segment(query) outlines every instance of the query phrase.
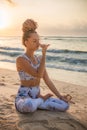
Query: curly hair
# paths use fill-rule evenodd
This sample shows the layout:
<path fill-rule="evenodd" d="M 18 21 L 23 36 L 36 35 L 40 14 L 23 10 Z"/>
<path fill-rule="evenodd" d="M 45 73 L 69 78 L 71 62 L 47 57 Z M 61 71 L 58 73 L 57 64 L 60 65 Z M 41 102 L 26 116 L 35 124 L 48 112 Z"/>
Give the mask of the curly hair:
<path fill-rule="evenodd" d="M 34 20 L 30 19 L 27 19 L 23 24 L 22 29 L 23 33 L 22 40 L 23 45 L 25 46 L 25 41 L 30 37 L 32 33 L 38 33 L 35 31 L 37 28 L 37 24 Z"/>

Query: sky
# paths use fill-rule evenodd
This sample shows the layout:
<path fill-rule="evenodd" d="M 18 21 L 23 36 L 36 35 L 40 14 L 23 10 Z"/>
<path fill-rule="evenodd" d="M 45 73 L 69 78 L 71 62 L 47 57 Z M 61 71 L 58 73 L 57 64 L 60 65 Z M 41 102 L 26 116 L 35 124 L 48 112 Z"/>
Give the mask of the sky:
<path fill-rule="evenodd" d="M 22 34 L 22 29 L 21 31 L 22 25 L 22 23 L 28 18 L 30 18 L 34 20 L 38 23 L 38 27 L 37 31 L 39 34 L 40 35 L 45 35 L 67 36 L 65 35 L 72 36 L 87 36 L 87 0 L 0 0 L 0 36 L 21 36 Z"/>

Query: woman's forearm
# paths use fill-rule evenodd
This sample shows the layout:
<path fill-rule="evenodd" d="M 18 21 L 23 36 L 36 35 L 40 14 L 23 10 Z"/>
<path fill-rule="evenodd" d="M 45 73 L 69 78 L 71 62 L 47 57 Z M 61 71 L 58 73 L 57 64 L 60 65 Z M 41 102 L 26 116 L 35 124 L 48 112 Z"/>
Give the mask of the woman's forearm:
<path fill-rule="evenodd" d="M 41 59 L 39 68 L 37 69 L 38 75 L 38 77 L 42 78 L 44 73 L 45 65 L 45 58 L 46 58 L 45 54 L 43 54 Z"/>
<path fill-rule="evenodd" d="M 47 83 L 46 83 L 49 88 L 57 97 L 61 98 L 62 97 L 60 93 L 56 88 L 52 82 L 51 80 Z"/>
<path fill-rule="evenodd" d="M 46 52 L 49 45 L 48 43 L 48 45 L 42 44 L 40 44 L 40 46 L 42 49 L 42 57 L 39 68 L 37 70 L 39 77 L 42 78 L 44 73 L 45 68 L 45 64 Z"/>

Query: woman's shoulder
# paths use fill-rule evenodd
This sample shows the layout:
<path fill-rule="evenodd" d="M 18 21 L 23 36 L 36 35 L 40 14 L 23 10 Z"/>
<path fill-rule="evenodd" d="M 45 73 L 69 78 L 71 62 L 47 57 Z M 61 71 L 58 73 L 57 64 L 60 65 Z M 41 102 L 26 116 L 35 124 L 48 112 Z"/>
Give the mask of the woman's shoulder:
<path fill-rule="evenodd" d="M 26 59 L 25 56 L 25 54 L 22 54 L 18 56 L 17 55 L 16 62 L 18 62 L 22 61 Z"/>
<path fill-rule="evenodd" d="M 25 54 L 21 54 L 17 56 L 17 58 L 22 57 L 24 57 Z"/>
<path fill-rule="evenodd" d="M 25 54 L 22 54 L 18 56 L 17 55 L 16 60 L 17 60 L 24 57 L 22 56 Z"/>

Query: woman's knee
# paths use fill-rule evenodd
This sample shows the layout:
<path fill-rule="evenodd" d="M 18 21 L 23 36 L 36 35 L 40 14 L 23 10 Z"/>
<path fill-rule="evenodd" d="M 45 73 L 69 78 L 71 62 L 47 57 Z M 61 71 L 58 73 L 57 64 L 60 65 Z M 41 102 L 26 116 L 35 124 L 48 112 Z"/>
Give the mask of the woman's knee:
<path fill-rule="evenodd" d="M 67 111 L 69 108 L 69 104 L 67 103 L 66 102 L 63 106 L 62 111 Z"/>
<path fill-rule="evenodd" d="M 23 107 L 23 111 L 26 112 L 34 112 L 36 109 L 35 105 L 30 101 L 28 101 L 24 103 Z"/>

